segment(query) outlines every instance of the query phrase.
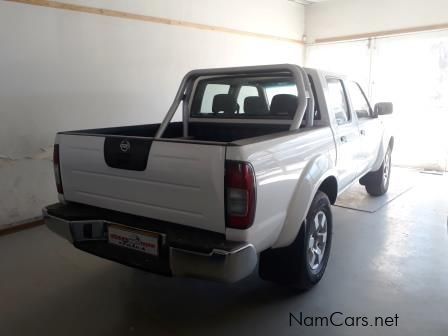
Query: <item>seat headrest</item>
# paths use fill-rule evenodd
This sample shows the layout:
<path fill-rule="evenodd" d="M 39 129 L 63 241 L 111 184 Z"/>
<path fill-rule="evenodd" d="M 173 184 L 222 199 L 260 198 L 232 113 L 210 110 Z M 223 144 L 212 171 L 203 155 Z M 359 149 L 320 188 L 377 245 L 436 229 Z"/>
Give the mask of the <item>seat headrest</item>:
<path fill-rule="evenodd" d="M 245 98 L 244 103 L 244 110 L 245 114 L 250 115 L 265 115 L 269 113 L 267 105 L 265 99 L 262 97 L 254 96 L 250 96 Z"/>
<path fill-rule="evenodd" d="M 272 115 L 286 115 L 290 116 L 294 115 L 298 105 L 298 97 L 294 95 L 288 94 L 278 94 L 273 97 L 271 104 L 270 111 Z"/>
<path fill-rule="evenodd" d="M 231 95 L 229 94 L 218 94 L 214 96 L 213 100 L 212 109 L 213 113 L 224 112 L 225 115 L 233 115 L 237 109 L 237 102 L 235 98 Z"/>

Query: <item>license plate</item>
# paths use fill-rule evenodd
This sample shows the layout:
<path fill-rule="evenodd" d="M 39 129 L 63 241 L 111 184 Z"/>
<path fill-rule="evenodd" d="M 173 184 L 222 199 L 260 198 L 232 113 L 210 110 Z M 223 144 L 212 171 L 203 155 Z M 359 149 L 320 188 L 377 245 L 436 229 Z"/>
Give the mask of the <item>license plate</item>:
<path fill-rule="evenodd" d="M 109 225 L 108 230 L 108 242 L 111 244 L 142 252 L 154 256 L 158 256 L 159 234 L 150 232 L 129 229 L 125 227 L 117 225 Z"/>

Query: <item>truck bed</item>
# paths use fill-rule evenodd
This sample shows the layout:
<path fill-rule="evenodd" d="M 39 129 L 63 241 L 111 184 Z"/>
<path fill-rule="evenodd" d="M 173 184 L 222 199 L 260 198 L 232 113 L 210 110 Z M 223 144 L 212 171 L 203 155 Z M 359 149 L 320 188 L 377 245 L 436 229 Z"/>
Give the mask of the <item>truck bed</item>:
<path fill-rule="evenodd" d="M 231 142 L 244 139 L 286 131 L 289 129 L 289 125 L 277 124 L 253 124 L 229 123 L 191 122 L 189 126 L 187 139 L 192 140 L 215 142 Z M 154 137 L 160 126 L 160 122 L 156 124 L 151 124 L 106 128 L 92 129 L 63 132 L 63 134 L 73 134 L 87 135 L 110 136 L 135 137 Z M 167 139 L 185 139 L 183 135 L 181 122 L 171 122 L 168 126 L 163 137 Z"/>

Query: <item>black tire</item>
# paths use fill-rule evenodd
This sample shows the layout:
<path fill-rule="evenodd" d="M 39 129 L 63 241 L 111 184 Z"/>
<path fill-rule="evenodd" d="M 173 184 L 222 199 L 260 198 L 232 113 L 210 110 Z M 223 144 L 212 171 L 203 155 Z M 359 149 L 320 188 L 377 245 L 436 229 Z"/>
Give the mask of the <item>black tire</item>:
<path fill-rule="evenodd" d="M 302 226 L 296 238 L 292 244 L 283 248 L 265 250 L 260 256 L 259 273 L 260 277 L 265 280 L 292 287 L 298 290 L 308 290 L 318 283 L 321 279 L 325 271 L 328 261 L 330 253 L 332 237 L 332 213 L 329 199 L 325 193 L 318 191 L 312 202 L 305 221 Z M 326 243 L 322 259 L 314 270 L 310 265 L 308 257 L 312 255 L 309 251 L 310 237 L 316 233 L 311 225 L 314 225 L 314 220 L 317 215 L 322 217 L 320 211 L 326 216 Z M 313 243 L 318 240 L 313 239 Z"/>
<path fill-rule="evenodd" d="M 390 181 L 391 167 L 391 158 L 392 150 L 390 146 L 387 150 L 381 166 L 377 171 L 370 172 L 363 177 L 360 181 L 361 184 L 364 185 L 366 190 L 370 195 L 375 197 L 384 195 L 388 190 Z"/>

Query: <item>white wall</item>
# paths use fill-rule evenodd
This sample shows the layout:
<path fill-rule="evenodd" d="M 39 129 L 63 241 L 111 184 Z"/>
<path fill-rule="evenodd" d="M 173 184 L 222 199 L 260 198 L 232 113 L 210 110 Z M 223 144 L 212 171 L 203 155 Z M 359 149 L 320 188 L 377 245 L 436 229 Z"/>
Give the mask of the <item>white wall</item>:
<path fill-rule="evenodd" d="M 56 201 L 51 160 L 52 145 L 56 131 L 129 124 L 158 122 L 166 112 L 182 76 L 189 70 L 195 68 L 276 63 L 302 63 L 303 47 L 298 44 L 259 38 L 109 17 L 0 1 L 0 226 L 22 222 L 38 216 L 43 205 Z M 212 0 L 138 0 L 130 1 L 108 0 L 71 0 L 66 2 L 213 25 L 297 39 L 302 36 L 304 28 L 303 8 L 285 1 L 271 0 L 228 1 Z"/>
<path fill-rule="evenodd" d="M 308 42 L 313 43 L 316 38 L 324 38 L 373 32 L 406 28 L 444 23 L 448 23 L 448 1 L 443 0 L 334 0 L 311 5 L 306 8 L 306 33 Z"/>

